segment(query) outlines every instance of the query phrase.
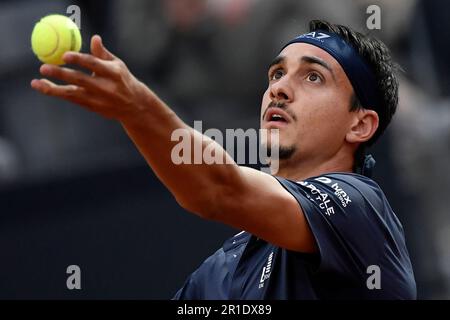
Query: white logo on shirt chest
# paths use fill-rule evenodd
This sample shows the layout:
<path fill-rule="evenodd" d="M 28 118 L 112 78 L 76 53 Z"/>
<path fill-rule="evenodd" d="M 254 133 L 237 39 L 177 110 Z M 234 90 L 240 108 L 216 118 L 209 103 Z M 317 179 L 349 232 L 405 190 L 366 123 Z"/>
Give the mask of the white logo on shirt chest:
<path fill-rule="evenodd" d="M 270 278 L 272 265 L 273 255 L 274 254 L 273 251 L 269 255 L 266 266 L 263 267 L 261 276 L 258 288 L 260 289 L 264 287 L 264 284 L 266 280 Z"/>

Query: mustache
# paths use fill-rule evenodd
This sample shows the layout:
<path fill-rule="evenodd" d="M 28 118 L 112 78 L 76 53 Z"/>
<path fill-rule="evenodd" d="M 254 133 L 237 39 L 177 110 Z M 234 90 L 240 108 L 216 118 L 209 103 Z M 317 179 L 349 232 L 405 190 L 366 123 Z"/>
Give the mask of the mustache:
<path fill-rule="evenodd" d="M 262 119 L 265 119 L 265 117 L 268 111 L 272 108 L 279 108 L 286 112 L 295 122 L 297 119 L 297 118 L 287 107 L 286 103 L 284 102 L 275 101 L 271 101 L 268 106 L 264 112 L 262 116 Z"/>

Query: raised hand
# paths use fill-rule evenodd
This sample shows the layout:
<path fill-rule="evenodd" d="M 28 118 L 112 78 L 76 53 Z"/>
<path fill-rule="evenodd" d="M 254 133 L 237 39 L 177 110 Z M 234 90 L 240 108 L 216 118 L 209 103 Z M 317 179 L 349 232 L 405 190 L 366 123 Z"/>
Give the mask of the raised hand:
<path fill-rule="evenodd" d="M 100 37 L 96 35 L 91 38 L 91 54 L 68 52 L 62 57 L 67 64 L 79 66 L 90 71 L 90 75 L 86 73 L 65 67 L 45 64 L 41 66 L 40 72 L 43 76 L 61 80 L 67 84 L 59 85 L 47 79 L 32 80 L 31 87 L 44 94 L 64 99 L 80 105 L 103 116 L 121 121 L 131 119 L 140 113 L 148 110 L 149 100 L 155 95 L 144 84 L 134 77 L 127 67 L 125 63 L 110 52 L 105 48 Z"/>

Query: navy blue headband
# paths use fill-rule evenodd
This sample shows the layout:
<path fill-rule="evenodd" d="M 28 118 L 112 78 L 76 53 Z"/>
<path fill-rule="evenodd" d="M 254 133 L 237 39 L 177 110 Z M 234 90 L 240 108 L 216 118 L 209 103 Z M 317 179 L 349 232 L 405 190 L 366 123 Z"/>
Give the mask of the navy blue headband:
<path fill-rule="evenodd" d="M 319 30 L 301 35 L 288 42 L 280 51 L 292 43 L 307 43 L 323 49 L 336 59 L 343 69 L 351 83 L 354 90 L 359 100 L 364 108 L 377 110 L 379 103 L 378 104 L 377 85 L 376 80 L 370 68 L 355 49 L 338 35 L 324 31 Z"/>

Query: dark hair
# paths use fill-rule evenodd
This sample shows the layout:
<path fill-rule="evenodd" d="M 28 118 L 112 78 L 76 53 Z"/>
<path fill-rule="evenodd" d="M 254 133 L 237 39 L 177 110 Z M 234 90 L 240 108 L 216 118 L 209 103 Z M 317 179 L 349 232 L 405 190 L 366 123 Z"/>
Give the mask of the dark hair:
<path fill-rule="evenodd" d="M 390 122 L 396 110 L 398 102 L 398 82 L 396 73 L 400 68 L 392 59 L 390 52 L 386 45 L 378 39 L 372 38 L 355 31 L 346 26 L 331 24 L 325 21 L 319 20 L 313 20 L 309 22 L 309 30 L 314 31 L 321 30 L 337 34 L 356 49 L 372 70 L 376 79 L 377 85 L 377 93 L 380 99 L 380 105 L 374 106 L 374 110 L 378 113 L 379 119 L 379 126 L 373 137 L 359 148 L 360 153 L 364 153 L 365 147 L 373 144 L 382 134 Z M 356 111 L 364 107 L 361 104 L 355 94 L 351 97 L 350 106 L 350 111 Z"/>

